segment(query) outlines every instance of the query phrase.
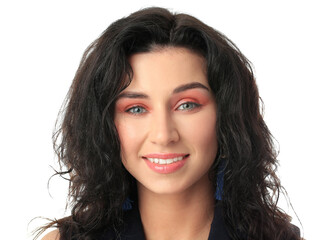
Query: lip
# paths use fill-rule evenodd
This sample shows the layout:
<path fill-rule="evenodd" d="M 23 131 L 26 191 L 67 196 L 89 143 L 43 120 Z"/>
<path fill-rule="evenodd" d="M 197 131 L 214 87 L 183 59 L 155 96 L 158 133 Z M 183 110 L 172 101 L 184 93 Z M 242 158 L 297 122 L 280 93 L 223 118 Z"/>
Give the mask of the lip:
<path fill-rule="evenodd" d="M 190 154 L 178 153 L 151 153 L 153 154 L 148 154 L 143 156 L 143 158 L 154 158 L 167 159 L 179 157 L 183 157 L 187 155 L 188 155 Z"/>
<path fill-rule="evenodd" d="M 149 154 L 145 155 L 142 157 L 143 159 L 150 169 L 157 173 L 166 174 L 174 173 L 175 172 L 182 168 L 185 164 L 190 155 L 189 154 L 167 153 L 152 153 L 154 154 Z M 183 157 L 183 159 L 169 164 L 160 164 L 152 162 L 151 162 L 146 158 L 150 158 L 169 159 L 175 158 L 178 157 Z"/>

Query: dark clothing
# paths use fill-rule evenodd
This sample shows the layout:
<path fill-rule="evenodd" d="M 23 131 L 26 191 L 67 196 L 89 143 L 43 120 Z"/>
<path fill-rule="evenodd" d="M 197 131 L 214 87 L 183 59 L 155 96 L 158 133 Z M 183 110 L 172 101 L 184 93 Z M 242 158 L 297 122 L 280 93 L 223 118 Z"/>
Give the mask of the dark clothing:
<path fill-rule="evenodd" d="M 101 231 L 96 232 L 92 239 L 97 240 L 145 240 L 145 237 L 138 207 L 134 204 L 132 209 L 124 212 L 124 224 L 122 230 L 116 231 L 112 228 L 108 228 Z M 207 240 L 231 240 L 227 232 L 223 217 L 222 210 L 219 202 L 217 204 L 214 211 L 214 215 L 210 230 L 209 236 Z M 296 226 L 292 225 L 292 229 L 296 236 L 290 237 L 286 237 L 283 239 L 290 239 L 294 240 L 296 239 L 300 239 L 300 231 Z M 239 239 L 247 239 L 247 236 L 245 234 L 241 234 Z M 67 235 L 60 232 L 61 235 Z M 69 238 L 72 240 L 75 238 Z"/>
<path fill-rule="evenodd" d="M 125 212 L 125 223 L 124 230 L 119 234 L 121 238 L 117 238 L 115 231 L 111 229 L 106 230 L 98 240 L 109 240 L 113 239 L 130 240 L 145 240 L 145 237 L 141 220 L 139 211 L 137 207 L 133 207 L 133 209 Z M 208 240 L 230 240 L 226 230 L 222 216 L 220 207 L 216 206 L 215 208 L 214 217 L 212 222 Z"/>

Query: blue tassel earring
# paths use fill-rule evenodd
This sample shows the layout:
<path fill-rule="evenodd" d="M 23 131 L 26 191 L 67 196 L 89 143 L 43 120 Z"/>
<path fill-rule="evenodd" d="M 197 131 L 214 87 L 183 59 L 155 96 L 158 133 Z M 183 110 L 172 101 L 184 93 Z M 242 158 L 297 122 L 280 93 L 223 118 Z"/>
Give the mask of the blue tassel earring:
<path fill-rule="evenodd" d="M 124 211 L 127 211 L 132 209 L 132 204 L 133 200 L 132 202 L 129 198 L 126 198 L 125 202 L 123 203 L 122 208 Z"/>
<path fill-rule="evenodd" d="M 216 200 L 222 200 L 223 191 L 224 179 L 224 172 L 223 165 L 224 164 L 220 163 L 217 171 L 217 175 L 216 188 L 215 196 Z"/>

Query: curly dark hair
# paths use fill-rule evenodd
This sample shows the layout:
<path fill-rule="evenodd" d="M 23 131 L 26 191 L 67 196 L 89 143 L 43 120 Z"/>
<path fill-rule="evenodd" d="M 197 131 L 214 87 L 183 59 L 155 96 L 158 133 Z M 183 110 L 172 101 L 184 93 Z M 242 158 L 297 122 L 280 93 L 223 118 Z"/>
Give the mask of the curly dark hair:
<path fill-rule="evenodd" d="M 94 234 L 107 226 L 112 226 L 116 231 L 123 222 L 123 204 L 128 197 L 135 199 L 137 192 L 135 180 L 122 165 L 120 154 L 120 140 L 113 120 L 115 103 L 120 92 L 128 86 L 133 75 L 132 69 L 128 61 L 128 57 L 136 53 L 153 51 L 157 47 L 183 47 L 189 49 L 205 58 L 208 81 L 216 99 L 217 107 L 217 134 L 219 150 L 219 156 L 224 156 L 223 160 L 224 176 L 223 195 L 221 203 L 225 222 L 231 239 L 301 239 L 290 222 L 290 217 L 277 207 L 279 195 L 283 190 L 276 173 L 278 163 L 272 137 L 263 119 L 260 107 L 260 99 L 250 63 L 234 44 L 227 37 L 193 17 L 185 14 L 174 14 L 163 8 L 148 8 L 136 12 L 111 24 L 86 50 L 69 91 L 59 127 L 54 134 L 54 147 L 59 159 L 60 167 L 59 175 L 69 174 L 69 199 L 72 209 L 70 217 L 53 221 L 41 229 L 44 230 L 52 226 L 59 228 L 61 239 L 93 239 Z M 218 156 L 211 171 L 215 171 L 221 162 Z"/>

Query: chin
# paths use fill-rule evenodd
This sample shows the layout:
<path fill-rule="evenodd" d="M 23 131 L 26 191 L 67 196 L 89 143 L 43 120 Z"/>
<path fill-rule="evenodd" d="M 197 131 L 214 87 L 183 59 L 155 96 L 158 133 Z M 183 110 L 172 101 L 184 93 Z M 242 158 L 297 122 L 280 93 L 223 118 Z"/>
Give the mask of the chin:
<path fill-rule="evenodd" d="M 165 176 L 165 178 L 161 179 L 150 179 L 150 181 L 138 182 L 138 187 L 144 189 L 144 191 L 160 195 L 175 195 L 188 193 L 189 194 L 193 194 L 193 192 L 198 191 L 196 190 L 201 191 L 201 187 L 205 187 L 206 189 L 206 184 L 211 184 L 206 182 L 210 182 L 207 175 L 204 175 L 197 179 L 198 178 L 182 178 L 184 177 L 170 179 L 171 176 Z"/>

